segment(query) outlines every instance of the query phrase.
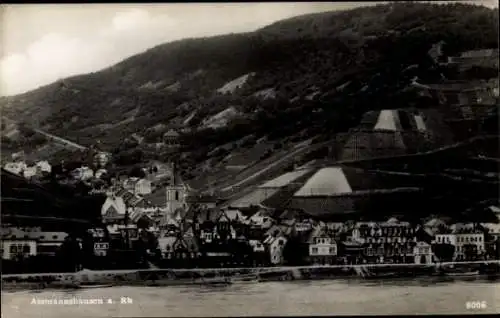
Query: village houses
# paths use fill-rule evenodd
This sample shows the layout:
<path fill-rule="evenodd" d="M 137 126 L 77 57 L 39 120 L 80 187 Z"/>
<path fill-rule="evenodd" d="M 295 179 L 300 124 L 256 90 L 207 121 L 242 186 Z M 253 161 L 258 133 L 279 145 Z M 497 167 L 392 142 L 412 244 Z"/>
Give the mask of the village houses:
<path fill-rule="evenodd" d="M 309 244 L 309 259 L 311 264 L 320 264 L 324 265 L 328 264 L 332 264 L 336 262 L 337 254 L 338 256 L 337 244 L 334 237 L 327 231 L 326 227 L 316 227 L 311 234 L 308 242 Z"/>

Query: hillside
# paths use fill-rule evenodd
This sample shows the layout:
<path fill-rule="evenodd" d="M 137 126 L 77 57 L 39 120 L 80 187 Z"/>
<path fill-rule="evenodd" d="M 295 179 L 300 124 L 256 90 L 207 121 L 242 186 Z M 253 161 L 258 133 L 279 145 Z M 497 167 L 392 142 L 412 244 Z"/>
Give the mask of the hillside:
<path fill-rule="evenodd" d="M 87 146 L 100 139 L 102 148 L 114 152 L 120 163 L 131 164 L 123 158 L 141 151 L 142 157 L 163 160 L 173 156 L 180 160 L 187 178 L 197 175 L 202 180 L 205 170 L 217 180 L 215 174 L 228 175 L 223 165 L 232 160 L 245 169 L 252 169 L 252 165 L 263 163 L 267 158 L 288 153 L 293 160 L 299 160 L 307 151 L 295 153 L 291 150 L 305 140 L 325 142 L 357 125 L 367 111 L 394 108 L 432 106 L 435 101 L 423 98 L 408 87 L 414 77 L 430 82 L 439 80 L 442 72 L 427 53 L 433 44 L 444 40 L 443 54 L 452 55 L 461 51 L 498 46 L 498 11 L 479 6 L 460 4 L 441 5 L 409 3 L 398 3 L 338 12 L 329 12 L 302 16 L 278 22 L 251 33 L 233 34 L 207 38 L 187 39 L 160 45 L 99 72 L 68 78 L 24 94 L 1 98 L 2 115 Z M 186 128 L 182 138 L 183 148 L 176 154 L 160 153 L 151 146 L 171 127 Z M 2 133 L 2 149 L 6 144 L 11 152 L 21 147 L 43 146 L 44 141 L 34 137 L 18 140 Z M 142 144 L 128 140 L 133 133 L 145 139 Z"/>

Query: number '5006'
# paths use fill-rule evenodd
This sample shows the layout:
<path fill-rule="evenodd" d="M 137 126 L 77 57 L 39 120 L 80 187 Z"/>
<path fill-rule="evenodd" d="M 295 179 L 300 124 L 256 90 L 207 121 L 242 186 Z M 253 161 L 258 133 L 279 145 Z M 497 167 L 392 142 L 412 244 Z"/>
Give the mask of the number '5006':
<path fill-rule="evenodd" d="M 486 301 L 469 301 L 467 302 L 466 303 L 466 309 L 485 309 L 487 308 L 487 304 Z"/>

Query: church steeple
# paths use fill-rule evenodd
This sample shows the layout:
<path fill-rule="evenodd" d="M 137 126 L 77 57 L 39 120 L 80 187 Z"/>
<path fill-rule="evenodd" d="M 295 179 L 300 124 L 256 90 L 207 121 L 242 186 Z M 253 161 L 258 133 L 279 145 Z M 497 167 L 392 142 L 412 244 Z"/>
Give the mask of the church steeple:
<path fill-rule="evenodd" d="M 171 164 L 172 174 L 172 185 L 176 186 L 178 181 L 176 167 L 176 165 L 174 161 L 173 160 Z"/>

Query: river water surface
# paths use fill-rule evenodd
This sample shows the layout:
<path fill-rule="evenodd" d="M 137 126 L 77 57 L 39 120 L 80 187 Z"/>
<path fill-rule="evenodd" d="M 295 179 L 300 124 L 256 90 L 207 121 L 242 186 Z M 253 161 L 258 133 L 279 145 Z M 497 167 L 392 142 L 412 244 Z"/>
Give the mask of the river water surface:
<path fill-rule="evenodd" d="M 35 291 L 2 292 L 2 318 L 17 318 L 42 317 L 46 318 L 115 317 L 139 317 L 226 316 L 295 315 L 375 315 L 396 314 L 400 315 L 423 314 L 455 314 L 500 313 L 500 283 L 483 280 L 463 281 L 438 281 L 434 279 L 423 279 L 411 281 L 375 281 L 345 280 L 291 282 L 244 283 L 218 287 L 199 286 L 173 287 L 115 287 L 81 290 L 51 291 L 47 290 Z M 55 304 L 32 304 L 33 300 L 68 299 L 73 298 L 85 300 L 102 299 L 104 304 L 61 305 Z M 467 302 L 481 301 L 486 303 L 486 309 L 467 309 Z"/>

